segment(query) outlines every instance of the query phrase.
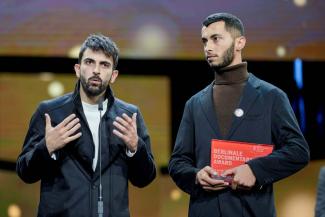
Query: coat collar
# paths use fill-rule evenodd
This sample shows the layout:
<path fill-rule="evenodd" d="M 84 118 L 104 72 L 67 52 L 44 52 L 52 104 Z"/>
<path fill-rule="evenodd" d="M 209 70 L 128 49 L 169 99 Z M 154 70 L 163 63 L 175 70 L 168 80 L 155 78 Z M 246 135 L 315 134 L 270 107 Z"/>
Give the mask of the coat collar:
<path fill-rule="evenodd" d="M 238 108 L 242 109 L 244 111 L 244 115 L 240 117 L 234 116 L 232 122 L 231 127 L 225 139 L 230 139 L 233 134 L 244 118 L 251 107 L 254 103 L 258 96 L 258 89 L 260 85 L 260 80 L 253 75 L 254 74 L 249 73 L 249 77 L 247 82 L 243 90 L 242 96 L 241 96 Z M 213 130 L 215 134 L 216 138 L 222 138 L 218 124 L 217 116 L 216 116 L 214 107 L 213 98 L 213 82 L 208 87 L 203 90 L 200 99 L 201 106 L 203 110 L 205 116 L 210 126 Z"/>
<path fill-rule="evenodd" d="M 79 113 L 83 114 L 82 106 L 80 94 L 80 79 L 77 80 L 73 94 L 73 101 L 75 105 L 76 111 L 77 109 Z M 105 99 L 107 98 L 108 100 L 107 111 L 109 110 L 113 104 L 115 99 L 112 89 L 108 86 L 105 93 Z M 108 118 L 108 112 L 106 112 L 104 115 L 105 118 Z"/>

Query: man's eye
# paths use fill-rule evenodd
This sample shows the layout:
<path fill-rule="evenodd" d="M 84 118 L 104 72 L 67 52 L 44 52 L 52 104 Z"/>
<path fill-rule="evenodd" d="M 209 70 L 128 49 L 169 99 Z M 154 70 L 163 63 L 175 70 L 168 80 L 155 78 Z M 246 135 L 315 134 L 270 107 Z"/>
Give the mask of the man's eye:
<path fill-rule="evenodd" d="M 104 68 L 109 68 L 110 66 L 110 64 L 108 63 L 104 63 L 102 64 Z"/>

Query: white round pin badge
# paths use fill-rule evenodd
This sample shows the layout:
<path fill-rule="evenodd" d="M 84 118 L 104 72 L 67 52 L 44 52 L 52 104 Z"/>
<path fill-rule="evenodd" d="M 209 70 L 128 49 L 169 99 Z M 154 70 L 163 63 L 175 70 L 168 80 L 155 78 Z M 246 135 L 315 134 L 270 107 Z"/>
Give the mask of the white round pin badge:
<path fill-rule="evenodd" d="M 243 109 L 239 108 L 238 108 L 234 111 L 234 115 L 237 117 L 241 117 L 245 114 L 244 113 Z"/>

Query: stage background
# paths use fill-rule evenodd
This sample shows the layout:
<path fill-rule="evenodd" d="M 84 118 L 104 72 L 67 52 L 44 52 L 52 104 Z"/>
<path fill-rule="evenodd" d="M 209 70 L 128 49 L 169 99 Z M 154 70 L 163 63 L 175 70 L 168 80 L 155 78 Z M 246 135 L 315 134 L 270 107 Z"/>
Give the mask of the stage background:
<path fill-rule="evenodd" d="M 281 88 L 287 93 L 311 150 L 311 163 L 303 170 L 293 176 L 274 184 L 278 217 L 313 217 L 316 195 L 316 188 L 319 169 L 325 164 L 325 126 L 324 122 L 325 106 L 324 81 L 320 79 L 325 67 L 325 30 L 323 22 L 325 18 L 325 1 L 317 0 L 292 0 L 270 1 L 247 0 L 233 1 L 184 1 L 156 1 L 134 0 L 109 1 L 97 0 L 92 1 L 80 0 L 31 0 L 27 1 L 5 0 L 0 2 L 0 180 L 0 216 L 35 216 L 39 195 L 39 183 L 29 185 L 22 182 L 15 173 L 15 161 L 20 151 L 31 115 L 41 100 L 49 99 L 73 90 L 76 81 L 73 69 L 80 45 L 90 33 L 100 32 L 111 37 L 120 46 L 121 58 L 118 68 L 121 74 L 113 87 L 116 96 L 139 106 L 144 117 L 151 135 L 153 150 L 158 169 L 158 176 L 153 183 L 144 189 L 130 188 L 130 201 L 131 217 L 187 217 L 188 196 L 180 191 L 171 180 L 167 173 L 166 167 L 171 153 L 186 100 L 213 80 L 213 74 L 204 59 L 200 33 L 202 20 L 208 15 L 214 12 L 226 11 L 235 14 L 242 19 L 246 27 L 247 45 L 244 51 L 244 58 L 248 63 L 248 69 L 257 76 Z"/>

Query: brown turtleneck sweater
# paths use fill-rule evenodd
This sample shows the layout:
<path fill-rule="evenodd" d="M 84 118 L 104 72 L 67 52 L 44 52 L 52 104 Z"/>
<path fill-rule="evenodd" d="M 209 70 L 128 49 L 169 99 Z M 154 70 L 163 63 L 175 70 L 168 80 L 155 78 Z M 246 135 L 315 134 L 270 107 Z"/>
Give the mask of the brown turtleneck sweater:
<path fill-rule="evenodd" d="M 221 132 L 222 137 L 226 137 L 231 126 L 232 121 L 235 109 L 237 108 L 244 87 L 248 79 L 247 64 L 248 63 L 244 62 L 239 64 L 223 68 L 215 72 L 215 79 L 213 89 L 213 97 L 214 105 L 219 127 Z"/>

